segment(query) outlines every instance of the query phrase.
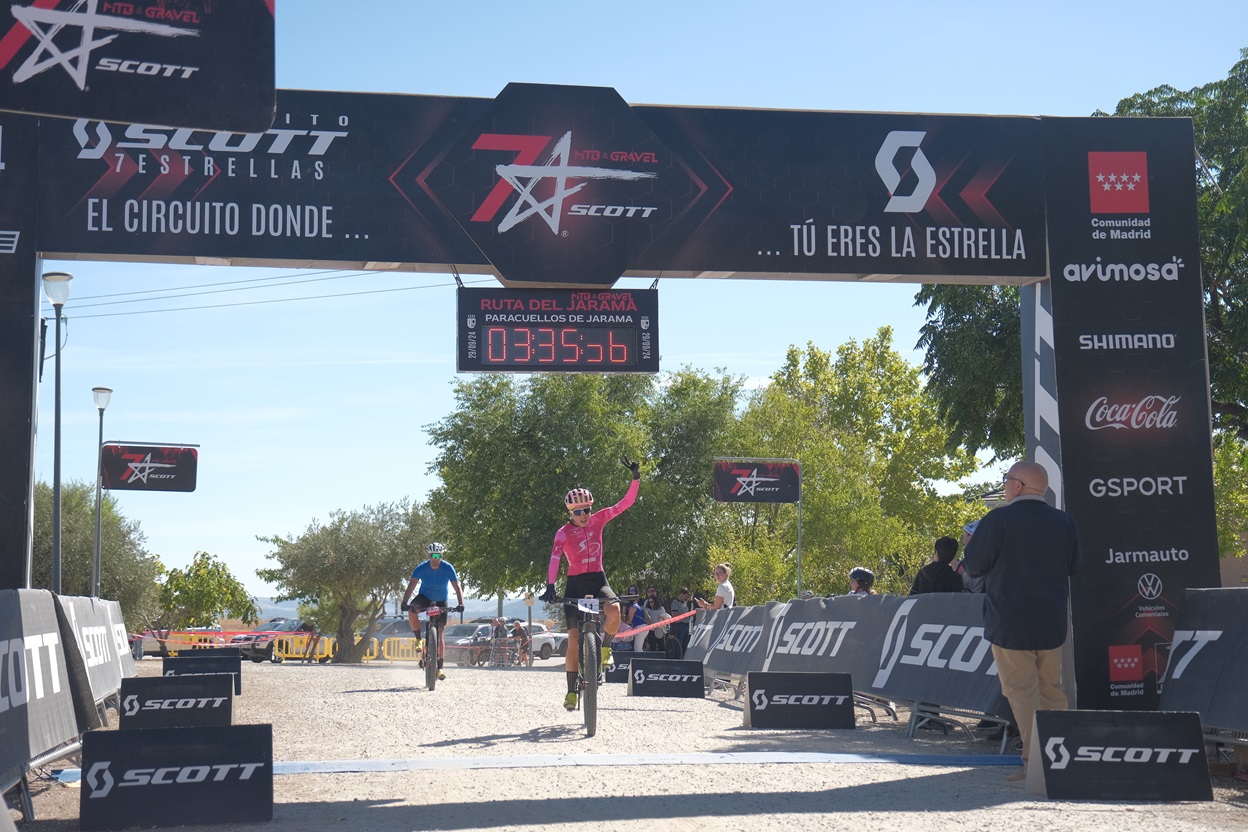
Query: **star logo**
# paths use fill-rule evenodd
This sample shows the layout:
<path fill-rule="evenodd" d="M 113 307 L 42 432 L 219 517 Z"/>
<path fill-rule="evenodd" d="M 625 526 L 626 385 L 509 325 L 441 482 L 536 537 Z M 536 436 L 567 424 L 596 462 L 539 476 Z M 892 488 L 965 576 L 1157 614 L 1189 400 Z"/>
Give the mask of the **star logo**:
<path fill-rule="evenodd" d="M 759 485 L 763 483 L 780 481 L 778 477 L 758 477 L 758 468 L 749 471 L 738 469 L 734 470 L 732 474 L 744 474 L 736 477 L 736 483 L 730 492 L 737 495 L 755 495 Z"/>
<path fill-rule="evenodd" d="M 1149 209 L 1147 152 L 1088 152 L 1088 169 L 1091 212 L 1095 214 L 1148 214 Z"/>
<path fill-rule="evenodd" d="M 13 83 L 21 83 L 57 66 L 62 67 L 80 90 L 85 90 L 91 55 L 97 49 L 114 41 L 118 34 L 96 37 L 101 32 L 128 32 L 166 37 L 199 36 L 196 30 L 97 13 L 98 0 L 80 0 L 68 12 L 34 6 L 12 6 L 12 15 L 38 40 L 38 44 L 12 77 Z M 66 43 L 76 29 L 78 33 L 78 44 Z"/>
<path fill-rule="evenodd" d="M 138 455 L 126 455 L 130 458 L 137 460 L 127 464 L 129 471 L 123 476 L 123 480 L 147 483 L 149 476 L 159 469 L 177 468 L 176 464 L 166 463 L 151 463 L 151 452 L 140 458 Z"/>
<path fill-rule="evenodd" d="M 1135 682 L 1142 681 L 1144 677 L 1142 646 L 1137 644 L 1129 645 L 1112 645 L 1108 647 L 1109 671 L 1109 682 Z"/>

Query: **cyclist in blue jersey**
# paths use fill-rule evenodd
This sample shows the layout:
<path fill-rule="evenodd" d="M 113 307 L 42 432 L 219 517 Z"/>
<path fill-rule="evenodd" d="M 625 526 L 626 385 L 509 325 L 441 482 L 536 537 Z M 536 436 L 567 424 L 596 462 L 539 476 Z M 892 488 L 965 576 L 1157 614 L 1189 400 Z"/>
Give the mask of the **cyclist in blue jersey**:
<path fill-rule="evenodd" d="M 401 610 L 408 613 L 409 623 L 414 633 L 419 637 L 419 613 L 432 606 L 440 608 L 441 612 L 436 619 L 441 623 L 439 645 L 438 680 L 446 679 L 441 656 L 445 656 L 444 632 L 449 610 L 447 606 L 448 586 L 453 587 L 457 596 L 457 606 L 453 611 L 462 612 L 464 608 L 462 590 L 454 567 L 442 558 L 447 548 L 442 543 L 434 542 L 427 546 L 428 559 L 420 563 L 413 571 L 407 586 L 400 606 Z M 412 594 L 419 584 L 419 593 L 412 599 Z"/>

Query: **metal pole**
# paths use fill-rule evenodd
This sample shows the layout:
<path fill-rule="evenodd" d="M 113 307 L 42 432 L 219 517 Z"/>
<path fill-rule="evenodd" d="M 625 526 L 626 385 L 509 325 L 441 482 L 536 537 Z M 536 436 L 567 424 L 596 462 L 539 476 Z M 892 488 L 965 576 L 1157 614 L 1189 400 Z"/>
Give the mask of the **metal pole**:
<path fill-rule="evenodd" d="M 801 553 L 802 531 L 802 498 L 799 479 L 799 498 L 797 502 L 798 510 L 797 556 L 796 554 L 797 570 L 797 597 L 802 598 L 802 558 Z"/>
<path fill-rule="evenodd" d="M 56 349 L 55 353 L 54 408 L 54 459 L 53 482 L 52 547 L 52 592 L 58 596 L 62 590 L 61 503 L 61 318 L 61 305 L 54 306 L 56 320 L 55 331 Z"/>
<path fill-rule="evenodd" d="M 95 493 L 95 518 L 94 541 L 92 569 L 92 597 L 99 598 L 101 594 L 101 528 L 102 506 L 102 457 L 104 408 L 100 407 L 99 412 L 99 432 L 97 446 L 97 477 Z"/>

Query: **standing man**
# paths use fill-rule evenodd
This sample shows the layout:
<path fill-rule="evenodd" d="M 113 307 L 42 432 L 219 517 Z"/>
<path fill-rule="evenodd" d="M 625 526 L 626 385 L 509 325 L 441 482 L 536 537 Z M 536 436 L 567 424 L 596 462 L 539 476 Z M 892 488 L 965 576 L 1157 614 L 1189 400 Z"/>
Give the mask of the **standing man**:
<path fill-rule="evenodd" d="M 607 523 L 632 506 L 639 492 L 640 464 L 625 458 L 620 461 L 633 477 L 625 494 L 617 504 L 593 513 L 594 497 L 587 488 L 574 488 L 565 495 L 565 506 L 569 513 L 569 522 L 560 528 L 555 535 L 548 567 L 547 587 L 539 599 L 549 604 L 557 599 L 555 584 L 563 558 L 568 560 L 567 578 L 563 597 L 573 602 L 564 606 L 568 635 L 565 665 L 567 685 L 564 707 L 570 711 L 577 709 L 579 694 L 577 683 L 577 665 L 579 654 L 579 631 L 582 618 L 575 606 L 575 600 L 589 596 L 602 599 L 604 642 L 601 655 L 601 665 L 606 666 L 610 661 L 610 644 L 620 626 L 620 608 L 616 594 L 609 585 L 605 572 L 603 553 L 603 529 Z"/>
<path fill-rule="evenodd" d="M 438 679 L 443 681 L 446 677 L 443 668 L 445 652 L 444 633 L 449 611 L 447 607 L 448 585 L 453 587 L 457 595 L 456 612 L 463 612 L 463 600 L 462 589 L 453 566 L 442 559 L 447 547 L 436 541 L 427 546 L 428 559 L 422 562 L 413 570 L 399 608 L 408 613 L 409 623 L 414 633 L 419 637 L 419 614 L 432 605 L 441 609 L 438 619 L 443 626 L 439 628 L 439 640 Z M 420 591 L 409 605 L 409 599 L 419 583 Z"/>
<path fill-rule="evenodd" d="M 1068 635 L 1069 577 L 1077 572 L 1080 556 L 1076 525 L 1072 516 L 1047 504 L 1044 498 L 1049 478 L 1043 466 L 1031 461 L 1019 461 L 1010 468 L 1002 483 L 1007 504 L 991 511 L 980 521 L 964 553 L 969 574 L 985 578 L 984 622 L 987 639 L 991 644 L 1003 693 L 1009 702 L 1022 739 L 1024 769 L 1006 778 L 1010 783 L 1025 780 L 1035 711 L 1068 709 L 1069 703 L 1062 688 L 1061 649 Z"/>
<path fill-rule="evenodd" d="M 958 550 L 958 542 L 950 537 L 941 537 L 935 541 L 930 563 L 919 569 L 908 595 L 914 595 L 938 592 L 954 592 L 959 593 L 964 590 L 962 579 L 953 569 L 953 562 Z"/>
<path fill-rule="evenodd" d="M 692 611 L 689 588 L 682 587 L 670 604 L 672 615 L 675 618 Z M 687 649 L 690 635 L 689 618 L 684 618 L 670 625 L 673 636 L 681 643 L 682 655 Z"/>

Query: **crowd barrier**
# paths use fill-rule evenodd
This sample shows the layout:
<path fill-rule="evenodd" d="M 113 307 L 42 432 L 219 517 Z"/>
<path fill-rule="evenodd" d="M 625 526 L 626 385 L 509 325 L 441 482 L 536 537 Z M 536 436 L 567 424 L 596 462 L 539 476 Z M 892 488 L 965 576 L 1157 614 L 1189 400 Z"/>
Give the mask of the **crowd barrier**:
<path fill-rule="evenodd" d="M 113 601 L 73 597 L 57 597 L 46 590 L 0 590 L 0 739 L 0 792 L 6 792 L 19 783 L 24 785 L 27 768 L 77 753 L 83 733 L 103 725 L 101 705 L 118 695 L 122 678 L 135 676 L 135 667 L 119 605 Z"/>

